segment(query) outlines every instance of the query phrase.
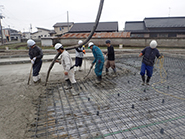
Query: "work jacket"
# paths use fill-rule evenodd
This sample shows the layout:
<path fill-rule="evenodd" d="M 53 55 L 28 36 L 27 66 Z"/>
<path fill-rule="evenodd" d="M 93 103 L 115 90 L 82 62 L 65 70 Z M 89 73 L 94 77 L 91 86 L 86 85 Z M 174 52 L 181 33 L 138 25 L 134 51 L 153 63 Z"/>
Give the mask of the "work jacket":
<path fill-rule="evenodd" d="M 30 59 L 34 59 L 32 58 L 36 57 L 35 63 L 36 63 L 42 59 L 43 55 L 42 49 L 40 47 L 36 46 L 32 48 L 30 46 L 29 51 L 29 55 Z"/>
<path fill-rule="evenodd" d="M 72 60 L 69 54 L 66 50 L 64 50 L 60 57 L 61 61 L 61 63 L 63 66 L 65 72 L 69 72 L 70 70 L 71 65 L 72 67 Z"/>
<path fill-rule="evenodd" d="M 140 52 L 143 54 L 143 58 L 142 62 L 149 66 L 153 66 L 154 65 L 155 57 L 159 58 L 160 54 L 157 48 L 152 48 L 149 46 L 145 48 Z"/>
<path fill-rule="evenodd" d="M 76 57 L 80 58 L 84 58 L 83 57 L 84 52 L 83 54 L 84 47 L 82 46 L 80 47 L 79 47 L 75 49 L 76 53 Z"/>
<path fill-rule="evenodd" d="M 95 59 L 94 59 L 93 63 L 104 63 L 104 57 L 102 52 L 100 48 L 94 45 L 92 49 L 93 54 Z"/>
<path fill-rule="evenodd" d="M 115 59 L 114 49 L 112 45 L 109 47 L 107 47 L 108 53 L 107 51 L 108 60 L 112 61 L 116 60 Z"/>
<path fill-rule="evenodd" d="M 70 68 L 72 65 L 72 60 L 69 54 L 66 50 L 64 50 L 60 57 L 61 63 L 63 66 L 65 72 L 68 72 L 68 75 L 64 75 L 65 79 L 66 81 L 66 79 L 70 79 L 71 83 L 75 83 L 76 81 L 74 77 L 74 69 L 69 70 L 71 69 Z"/>

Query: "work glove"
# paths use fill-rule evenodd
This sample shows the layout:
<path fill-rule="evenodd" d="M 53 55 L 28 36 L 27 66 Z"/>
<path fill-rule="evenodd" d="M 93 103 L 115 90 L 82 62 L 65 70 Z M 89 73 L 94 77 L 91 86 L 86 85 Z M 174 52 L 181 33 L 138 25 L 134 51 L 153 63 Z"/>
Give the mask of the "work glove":
<path fill-rule="evenodd" d="M 83 53 L 86 54 L 85 50 L 82 50 Z"/>
<path fill-rule="evenodd" d="M 34 57 L 31 61 L 31 62 L 33 65 L 36 59 L 36 57 Z"/>
<path fill-rule="evenodd" d="M 32 58 L 31 63 L 34 64 L 34 60 Z"/>
<path fill-rule="evenodd" d="M 98 60 L 98 63 L 101 63 L 101 60 Z"/>
<path fill-rule="evenodd" d="M 90 69 L 92 69 L 94 65 L 94 63 L 92 63 Z"/>
<path fill-rule="evenodd" d="M 34 62 L 36 59 L 36 57 L 34 57 L 33 60 Z"/>
<path fill-rule="evenodd" d="M 159 56 L 159 60 L 160 59 L 164 58 L 163 54 L 162 56 Z"/>

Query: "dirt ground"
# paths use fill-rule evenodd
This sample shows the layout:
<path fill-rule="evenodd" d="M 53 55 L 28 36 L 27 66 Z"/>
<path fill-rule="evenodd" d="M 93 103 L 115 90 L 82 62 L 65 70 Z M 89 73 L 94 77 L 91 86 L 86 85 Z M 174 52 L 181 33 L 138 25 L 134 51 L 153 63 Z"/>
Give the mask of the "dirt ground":
<path fill-rule="evenodd" d="M 31 65 L 30 63 L 26 64 L 1 65 L 0 66 L 0 139 L 29 139 L 30 137 L 30 133 L 28 133 L 28 129 L 29 130 L 31 125 L 34 121 L 36 111 L 35 110 L 35 105 L 40 94 L 45 93 L 46 86 L 44 85 L 47 71 L 50 64 L 50 62 L 46 63 L 43 63 L 43 65 L 40 73 L 41 75 L 42 82 L 40 84 L 36 84 L 36 86 L 31 80 L 30 85 L 27 85 L 29 73 L 30 71 Z M 50 82 L 62 82 L 63 80 L 62 68 L 59 64 L 55 64 L 50 74 L 49 81 Z M 86 72 L 81 72 L 79 76 L 80 77 L 82 77 L 87 74 L 88 69 L 87 67 Z M 180 54 L 182 51 L 177 50 Z"/>
<path fill-rule="evenodd" d="M 46 63 L 43 63 L 40 73 L 42 81 L 40 84 L 36 84 L 36 86 L 32 81 L 31 79 L 30 84 L 31 85 L 27 85 L 31 64 L 21 64 L 5 65 L 1 65 L 0 68 L 0 139 L 29 139 L 31 135 L 28 131 L 29 130 L 31 125 L 34 121 L 36 111 L 35 110 L 35 105 L 40 94 L 44 93 L 46 88 L 45 84 L 46 74 L 50 64 L 50 62 Z M 51 71 L 49 78 L 48 83 L 53 82 L 62 82 L 63 80 L 63 75 L 62 73 L 63 67 L 57 63 L 56 63 Z M 86 72 L 82 72 L 76 71 L 79 72 L 77 73 L 82 75 L 86 74 Z"/>

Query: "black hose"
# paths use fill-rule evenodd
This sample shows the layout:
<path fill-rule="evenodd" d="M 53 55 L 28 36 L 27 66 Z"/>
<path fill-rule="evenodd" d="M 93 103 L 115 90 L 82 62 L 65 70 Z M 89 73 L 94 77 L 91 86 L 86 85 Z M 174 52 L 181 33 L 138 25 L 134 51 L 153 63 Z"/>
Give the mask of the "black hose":
<path fill-rule="evenodd" d="M 69 50 L 74 49 L 80 47 L 88 42 L 92 37 L 98 25 L 101 14 L 103 7 L 104 0 L 100 0 L 99 8 L 98 11 L 94 26 L 93 27 L 89 36 L 88 37 L 82 44 L 69 47 L 65 48 L 65 50 Z M 47 73 L 45 87 L 47 84 L 47 83 L 49 76 L 51 70 L 56 60 L 60 55 L 62 53 L 58 53 L 54 58 L 51 64 L 50 65 L 50 66 Z"/>

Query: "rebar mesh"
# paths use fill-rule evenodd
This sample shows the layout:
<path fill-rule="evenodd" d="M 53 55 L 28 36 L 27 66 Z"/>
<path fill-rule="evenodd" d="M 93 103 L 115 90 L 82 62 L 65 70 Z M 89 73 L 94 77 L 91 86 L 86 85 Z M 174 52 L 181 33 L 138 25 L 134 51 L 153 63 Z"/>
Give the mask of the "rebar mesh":
<path fill-rule="evenodd" d="M 33 138 L 78 138 L 83 139 L 90 138 L 99 139 L 97 138 L 114 139 L 127 138 L 131 139 L 138 138 L 144 139 L 153 138 L 168 138 L 183 139 L 185 136 L 185 93 L 184 89 L 185 83 L 185 63 L 183 59 L 165 57 L 164 63 L 163 65 L 166 71 L 167 75 L 163 81 L 161 80 L 160 71 L 155 65 L 153 76 L 149 85 L 142 86 L 141 83 L 140 71 L 141 59 L 136 57 L 123 57 L 118 60 L 117 59 L 116 64 L 118 70 L 118 74 L 116 77 L 110 76 L 104 76 L 101 85 L 95 84 L 95 78 L 88 78 L 86 81 L 78 80 L 78 90 L 70 89 L 72 90 L 64 90 L 64 83 L 50 84 L 45 94 L 41 95 L 38 100 L 36 117 L 34 125 L 30 131 L 33 131 Z M 70 94 L 74 91 L 78 91 L 80 94 L 74 96 Z M 122 72 L 125 68 L 129 70 L 129 73 Z"/>

